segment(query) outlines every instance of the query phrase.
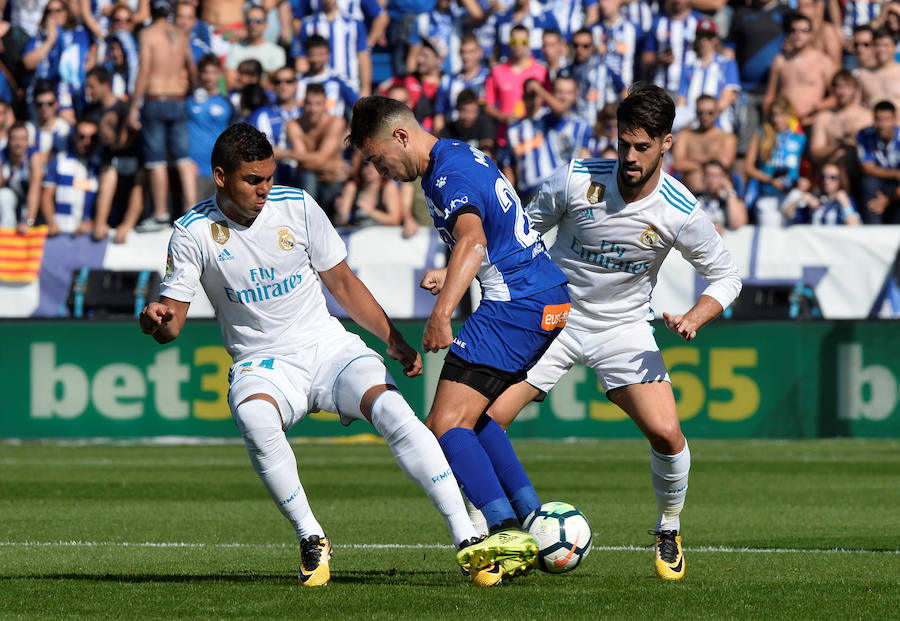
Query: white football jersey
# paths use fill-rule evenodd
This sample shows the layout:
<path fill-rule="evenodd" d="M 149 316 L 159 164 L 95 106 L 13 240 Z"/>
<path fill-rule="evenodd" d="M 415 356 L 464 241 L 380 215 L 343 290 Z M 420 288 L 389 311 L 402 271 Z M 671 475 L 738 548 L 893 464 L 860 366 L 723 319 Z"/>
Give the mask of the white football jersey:
<path fill-rule="evenodd" d="M 656 187 L 650 195 L 636 202 L 626 203 L 619 192 L 617 182 L 618 160 L 591 158 L 574 160 L 556 171 L 538 190 L 527 209 L 533 224 L 542 234 L 558 224 L 556 241 L 550 251 L 552 257 L 568 278 L 572 304 L 568 324 L 581 329 L 602 329 L 619 324 L 652 319 L 650 297 L 660 268 L 670 249 L 675 247 L 710 284 L 704 292 L 727 308 L 741 290 L 738 270 L 715 228 L 692 194 L 677 180 L 663 171 Z"/>
<path fill-rule="evenodd" d="M 335 329 L 344 331 L 339 322 L 329 314 L 317 273 L 334 267 L 346 258 L 346 247 L 315 200 L 303 190 L 274 185 L 264 207 L 250 227 L 243 226 L 227 218 L 218 207 L 215 196 L 198 204 L 176 222 L 169 244 L 166 272 L 159 294 L 179 301 L 190 302 L 201 285 L 215 310 L 226 349 L 235 361 L 263 353 L 269 358 L 288 357 L 302 348 L 318 342 Z"/>

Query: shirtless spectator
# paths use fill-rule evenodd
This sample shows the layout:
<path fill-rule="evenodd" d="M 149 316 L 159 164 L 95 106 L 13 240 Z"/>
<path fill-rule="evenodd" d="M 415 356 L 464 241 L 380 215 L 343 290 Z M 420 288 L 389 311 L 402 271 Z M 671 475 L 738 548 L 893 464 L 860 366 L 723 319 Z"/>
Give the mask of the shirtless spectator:
<path fill-rule="evenodd" d="M 733 134 L 724 131 L 716 126 L 717 113 L 717 99 L 708 95 L 703 95 L 697 99 L 696 107 L 697 127 L 688 127 L 678 133 L 672 149 L 674 169 L 680 176 L 683 183 L 696 195 L 705 191 L 703 167 L 707 162 L 716 161 L 729 170 L 735 159 L 737 150 L 737 137 Z"/>
<path fill-rule="evenodd" d="M 226 79 L 229 88 L 234 88 L 238 81 L 237 69 L 241 61 L 248 59 L 255 59 L 259 61 L 264 71 L 268 73 L 276 71 L 285 65 L 286 57 L 284 49 L 278 45 L 266 40 L 264 36 L 267 24 L 267 12 L 260 6 L 250 6 L 245 13 L 245 20 L 248 36 L 240 42 L 232 44 L 225 59 Z"/>
<path fill-rule="evenodd" d="M 224 57 L 232 44 L 244 38 L 247 33 L 244 26 L 243 13 L 244 0 L 216 0 L 202 2 L 201 19 L 212 27 L 211 45 L 213 53 L 220 57 Z"/>
<path fill-rule="evenodd" d="M 140 68 L 135 90 L 135 99 L 131 102 L 130 121 L 133 128 L 141 132 L 144 166 L 148 171 L 154 212 L 138 226 L 143 231 L 160 230 L 169 226 L 168 193 L 168 160 L 174 160 L 181 180 L 184 209 L 191 208 L 196 202 L 196 168 L 189 154 L 187 125 L 188 117 L 187 96 L 191 85 L 198 83 L 196 68 L 187 37 L 167 21 L 173 7 L 168 0 L 152 0 L 151 11 L 153 23 L 140 32 Z"/>
<path fill-rule="evenodd" d="M 288 138 L 293 149 L 291 154 L 304 172 L 301 176 L 301 187 L 311 193 L 330 218 L 334 218 L 334 209 L 335 199 L 341 194 L 343 184 L 347 178 L 348 168 L 342 154 L 344 146 L 343 141 L 346 130 L 345 119 L 328 114 L 326 93 L 321 84 L 309 84 L 307 89 L 303 114 L 298 120 L 287 125 Z"/>
<path fill-rule="evenodd" d="M 837 67 L 830 58 L 812 45 L 812 23 L 807 17 L 798 13 L 792 13 L 784 20 L 785 44 L 791 51 L 776 56 L 771 69 L 767 90 L 763 105 L 764 111 L 768 112 L 776 95 L 781 94 L 787 98 L 804 128 L 811 124 L 818 111 L 831 108 L 834 104 L 834 97 L 827 97 L 828 88 Z"/>
<path fill-rule="evenodd" d="M 885 29 L 880 29 L 874 32 L 874 52 L 876 64 L 875 68 L 871 70 L 861 70 L 859 74 L 863 105 L 871 107 L 881 100 L 890 100 L 896 107 L 900 107 L 900 64 L 895 59 L 897 45 L 890 33 Z"/>
<path fill-rule="evenodd" d="M 874 70 L 877 65 L 874 48 L 874 31 L 868 24 L 856 27 L 853 32 L 852 38 L 849 42 L 850 51 L 852 52 L 851 63 L 850 67 L 857 70 Z"/>
<path fill-rule="evenodd" d="M 842 61 L 843 39 L 843 34 L 838 26 L 825 20 L 823 6 L 825 0 L 797 0 L 796 7 L 797 12 L 808 18 L 812 26 L 812 45 L 831 59 L 835 66 L 840 66 Z"/>

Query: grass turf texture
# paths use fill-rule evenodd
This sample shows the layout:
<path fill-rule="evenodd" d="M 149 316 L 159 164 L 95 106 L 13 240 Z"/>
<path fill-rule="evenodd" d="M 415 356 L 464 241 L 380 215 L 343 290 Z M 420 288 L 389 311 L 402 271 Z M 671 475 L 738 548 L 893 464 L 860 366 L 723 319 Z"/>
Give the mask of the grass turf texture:
<path fill-rule="evenodd" d="M 579 568 L 567 575 L 537 573 L 496 589 L 478 590 L 458 574 L 445 525 L 420 491 L 400 473 L 385 445 L 296 444 L 301 476 L 315 512 L 335 544 L 332 583 L 323 589 L 303 589 L 294 578 L 300 554 L 291 529 L 275 508 L 251 468 L 243 446 L 62 446 L 50 444 L 0 445 L 0 619 L 342 618 L 391 619 L 429 618 L 524 619 L 554 618 L 715 619 L 894 619 L 900 603 L 900 442 L 867 440 L 785 441 L 694 441 L 690 492 L 683 518 L 687 571 L 684 581 L 668 584 L 655 577 L 647 533 L 657 516 L 649 479 L 647 444 L 639 441 L 517 442 L 516 447 L 543 500 L 565 500 L 578 506 L 592 522 L 595 549 Z"/>

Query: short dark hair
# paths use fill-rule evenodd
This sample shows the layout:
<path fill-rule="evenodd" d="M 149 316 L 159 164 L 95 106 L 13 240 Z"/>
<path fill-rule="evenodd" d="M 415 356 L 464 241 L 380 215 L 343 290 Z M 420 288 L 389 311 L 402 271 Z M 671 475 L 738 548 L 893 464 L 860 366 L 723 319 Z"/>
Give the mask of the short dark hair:
<path fill-rule="evenodd" d="M 714 97 L 708 94 L 702 94 L 696 99 L 695 104 L 698 104 L 702 101 L 712 101 L 717 104 L 717 99 Z"/>
<path fill-rule="evenodd" d="M 216 141 L 211 154 L 211 165 L 213 169 L 220 168 L 227 173 L 232 172 L 240 167 L 241 163 L 265 160 L 274 156 L 272 146 L 264 134 L 252 125 L 244 122 L 239 122 L 230 126 L 220 134 Z"/>
<path fill-rule="evenodd" d="M 720 169 L 728 175 L 728 170 L 720 160 L 716 159 L 712 159 L 707 161 L 702 164 L 702 169 L 704 169 L 712 167 L 716 167 Z"/>
<path fill-rule="evenodd" d="M 318 34 L 311 34 L 305 41 L 304 46 L 307 50 L 311 48 L 320 47 L 326 47 L 330 52 L 330 46 L 327 40 L 322 36 Z"/>
<path fill-rule="evenodd" d="M 782 31 L 786 34 L 789 34 L 793 27 L 794 23 L 801 21 L 805 22 L 812 26 L 812 22 L 809 17 L 798 12 L 794 12 L 789 14 L 784 18 Z"/>
<path fill-rule="evenodd" d="M 38 79 L 35 83 L 32 96 L 34 101 L 38 97 L 47 93 L 51 93 L 58 99 L 55 85 L 52 81 L 45 79 Z"/>
<path fill-rule="evenodd" d="M 326 92 L 323 83 L 309 83 L 306 88 L 306 95 L 315 94 L 326 96 Z"/>
<path fill-rule="evenodd" d="M 617 109 L 617 117 L 619 132 L 640 129 L 644 129 L 651 138 L 661 138 L 671 132 L 675 116 L 675 106 L 672 99 L 665 90 L 655 84 L 644 82 L 636 82 L 629 88 L 627 97 L 620 103 Z"/>
<path fill-rule="evenodd" d="M 99 82 L 103 84 L 111 84 L 111 76 L 108 70 L 104 67 L 100 65 L 97 65 L 87 72 L 86 77 L 93 77 Z"/>
<path fill-rule="evenodd" d="M 362 148 L 365 142 L 377 134 L 390 124 L 412 116 L 412 112 L 407 105 L 394 99 L 378 95 L 360 98 L 354 105 L 350 125 L 350 132 L 346 140 L 349 145 L 358 148 Z"/>
<path fill-rule="evenodd" d="M 873 31 L 873 41 L 884 38 L 888 38 L 894 41 L 894 37 L 890 30 L 886 26 L 881 26 Z"/>
<path fill-rule="evenodd" d="M 831 82 L 832 90 L 838 82 L 843 81 L 852 83 L 855 88 L 859 88 L 859 82 L 857 77 L 849 69 L 843 68 L 836 72 L 832 78 Z"/>
<path fill-rule="evenodd" d="M 252 59 L 246 59 L 240 62 L 237 66 L 237 72 L 254 75 L 261 77 L 263 72 L 263 68 L 259 60 L 250 58 Z"/>
<path fill-rule="evenodd" d="M 888 111 L 892 113 L 892 114 L 896 114 L 896 107 L 891 101 L 883 100 L 876 103 L 873 110 L 873 113 L 876 113 L 880 111 Z"/>
<path fill-rule="evenodd" d="M 527 35 L 529 32 L 528 28 L 522 24 L 516 24 L 511 28 L 510 33 L 510 37 L 513 35 L 511 34 L 518 31 L 521 32 L 525 32 Z"/>
<path fill-rule="evenodd" d="M 253 111 L 269 103 L 269 98 L 262 86 L 257 83 L 245 85 L 240 91 L 240 107 L 246 109 Z"/>
<path fill-rule="evenodd" d="M 461 91 L 457 97 L 456 103 L 456 107 L 460 108 L 466 105 L 469 105 L 473 103 L 477 104 L 479 102 L 478 95 L 472 89 L 466 88 Z"/>
<path fill-rule="evenodd" d="M 213 65 L 217 68 L 221 69 L 221 63 L 219 57 L 214 54 L 210 53 L 202 56 L 197 62 L 197 67 L 198 71 L 202 71 L 207 66 Z"/>

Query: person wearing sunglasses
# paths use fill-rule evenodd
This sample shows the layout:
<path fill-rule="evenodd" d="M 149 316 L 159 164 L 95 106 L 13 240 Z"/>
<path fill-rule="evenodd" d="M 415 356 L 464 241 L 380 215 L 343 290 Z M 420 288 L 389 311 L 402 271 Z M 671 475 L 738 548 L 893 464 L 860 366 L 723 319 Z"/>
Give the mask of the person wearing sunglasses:
<path fill-rule="evenodd" d="M 48 225 L 48 235 L 67 233 L 75 236 L 91 232 L 94 228 L 94 217 L 95 205 L 100 182 L 100 161 L 96 155 L 99 144 L 98 135 L 99 129 L 96 122 L 84 119 L 78 122 L 71 136 L 69 148 L 50 158 L 43 180 L 40 209 Z"/>
<path fill-rule="evenodd" d="M 29 145 L 36 147 L 46 158 L 52 153 L 65 149 L 73 125 L 59 115 L 59 102 L 54 84 L 48 80 L 38 80 L 33 86 L 33 104 L 35 111 L 35 119 L 26 123 L 29 139 Z"/>
<path fill-rule="evenodd" d="M 552 30 L 559 31 L 560 27 L 553 13 L 541 7 L 542 3 L 525 0 L 515 0 L 509 10 L 496 14 L 496 22 L 497 40 L 500 44 L 500 58 L 505 59 L 510 57 L 512 46 L 516 44 L 512 39 L 512 27 L 518 25 L 527 29 L 527 44 L 533 56 L 539 61 L 544 61 L 542 46 L 542 35 L 545 30 Z M 516 41 L 522 38 L 520 33 L 516 36 Z"/>
<path fill-rule="evenodd" d="M 777 94 L 784 95 L 790 103 L 802 126 L 807 127 L 811 125 L 819 111 L 829 109 L 835 105 L 835 98 L 828 93 L 831 80 L 838 68 L 830 58 L 812 45 L 812 24 L 809 18 L 799 13 L 792 13 L 784 20 L 785 45 L 792 51 L 777 55 L 773 63 L 763 106 L 764 111 L 768 112 Z"/>
<path fill-rule="evenodd" d="M 251 6 L 245 12 L 245 21 L 247 32 L 247 37 L 239 43 L 232 44 L 225 58 L 226 80 L 230 88 L 235 88 L 237 81 L 237 69 L 239 64 L 246 59 L 255 59 L 260 62 L 264 71 L 269 72 L 277 71 L 286 64 L 286 57 L 284 49 L 280 46 L 265 39 L 265 33 L 267 22 L 267 12 L 262 6 Z"/>
<path fill-rule="evenodd" d="M 844 60 L 846 66 L 851 69 L 865 69 L 872 70 L 876 68 L 877 64 L 874 51 L 874 31 L 868 23 L 853 29 L 852 37 L 847 40 L 847 54 Z"/>
<path fill-rule="evenodd" d="M 847 225 L 855 226 L 860 224 L 860 218 L 853 201 L 846 190 L 840 168 L 835 164 L 827 164 L 822 168 L 818 188 L 810 188 L 811 184 L 806 179 L 802 179 L 803 183 L 790 192 L 781 208 L 786 218 L 793 224 L 809 224 L 819 226 Z"/>
<path fill-rule="evenodd" d="M 590 29 L 582 28 L 573 35 L 572 44 L 574 50 L 572 63 L 562 71 L 561 75 L 571 77 L 576 81 L 578 97 L 575 110 L 578 115 L 593 123 L 598 121 L 601 111 L 608 105 L 614 105 L 624 96 L 626 85 L 619 75 L 608 66 L 596 49 Z"/>
<path fill-rule="evenodd" d="M 825 0 L 797 0 L 796 11 L 805 16 L 810 20 L 812 27 L 812 45 L 827 55 L 835 65 L 840 66 L 842 62 L 843 35 L 839 27 L 835 24 L 825 20 L 823 6 Z"/>

